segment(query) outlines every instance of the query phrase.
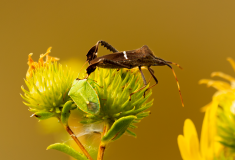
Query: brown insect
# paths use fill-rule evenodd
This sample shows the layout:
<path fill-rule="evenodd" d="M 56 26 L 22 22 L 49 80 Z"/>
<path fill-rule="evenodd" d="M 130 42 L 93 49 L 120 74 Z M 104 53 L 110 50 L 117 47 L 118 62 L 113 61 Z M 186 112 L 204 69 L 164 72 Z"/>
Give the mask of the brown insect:
<path fill-rule="evenodd" d="M 87 60 L 89 63 L 87 70 L 88 77 L 91 73 L 95 71 L 96 67 L 107 68 L 114 68 L 118 69 L 123 68 L 131 69 L 137 67 L 139 68 L 144 84 L 143 88 L 142 86 L 138 91 L 133 92 L 130 96 L 146 87 L 147 83 L 143 73 L 141 69 L 142 66 L 146 66 L 154 79 L 156 83 L 152 86 L 147 89 L 146 91 L 151 88 L 155 86 L 158 82 L 157 78 L 155 77 L 153 69 L 149 68 L 152 66 L 163 66 L 165 65 L 171 68 L 177 82 L 179 92 L 182 104 L 183 107 L 184 105 L 179 84 L 175 73 L 171 65 L 169 64 L 173 64 L 177 66 L 182 69 L 179 65 L 173 62 L 167 61 L 155 56 L 152 51 L 151 51 L 147 45 L 145 45 L 140 48 L 135 50 L 125 51 L 120 52 L 106 42 L 101 40 L 96 43 L 88 52 L 86 56 L 87 56 Z M 98 51 L 98 47 L 101 42 L 101 45 L 113 52 L 112 54 L 105 55 L 101 57 L 97 57 Z"/>

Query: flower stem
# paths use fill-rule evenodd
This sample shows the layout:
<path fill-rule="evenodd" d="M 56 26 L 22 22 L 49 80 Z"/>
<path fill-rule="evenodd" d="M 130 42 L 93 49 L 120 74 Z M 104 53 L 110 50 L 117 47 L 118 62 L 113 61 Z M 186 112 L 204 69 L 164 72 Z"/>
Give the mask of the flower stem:
<path fill-rule="evenodd" d="M 88 152 L 82 144 L 78 139 L 76 135 L 75 135 L 69 126 L 70 125 L 64 125 L 61 121 L 59 117 L 58 116 L 58 120 L 61 122 L 62 126 L 64 126 L 65 129 L 74 140 L 85 155 L 89 160 L 94 160 L 92 158 Z"/>
<path fill-rule="evenodd" d="M 99 147 L 98 153 L 97 160 L 103 160 L 104 154 L 105 149 L 107 144 L 103 142 L 102 143 L 102 138 L 107 132 L 109 128 L 109 124 L 107 123 L 105 123 L 104 126 L 103 133 L 102 131 L 101 137 L 101 141 Z"/>
<path fill-rule="evenodd" d="M 101 141 L 99 148 L 97 159 L 98 160 L 103 160 L 104 152 L 106 147 Z"/>
<path fill-rule="evenodd" d="M 76 136 L 70 128 L 69 126 L 64 126 L 66 130 L 69 134 L 74 140 L 85 155 L 89 160 L 94 160 L 92 158 L 85 148 L 82 144 L 78 139 Z"/>

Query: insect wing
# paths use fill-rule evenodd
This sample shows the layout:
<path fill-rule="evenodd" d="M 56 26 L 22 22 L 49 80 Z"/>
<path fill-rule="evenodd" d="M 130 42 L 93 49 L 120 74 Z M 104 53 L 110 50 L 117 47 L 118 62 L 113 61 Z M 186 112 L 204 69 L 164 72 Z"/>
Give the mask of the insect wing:
<path fill-rule="evenodd" d="M 73 84 L 68 94 L 72 99 L 75 103 L 79 109 L 86 113 L 96 114 L 99 112 L 100 108 L 100 103 L 99 98 L 96 92 L 86 79 L 82 80 L 74 80 Z"/>

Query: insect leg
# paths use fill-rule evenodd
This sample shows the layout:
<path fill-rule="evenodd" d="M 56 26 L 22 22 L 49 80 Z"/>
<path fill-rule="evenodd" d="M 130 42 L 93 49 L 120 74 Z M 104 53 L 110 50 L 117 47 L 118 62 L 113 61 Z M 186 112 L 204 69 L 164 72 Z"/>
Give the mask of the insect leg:
<path fill-rule="evenodd" d="M 129 101 L 131 101 L 131 96 L 136 93 L 145 88 L 147 84 L 146 80 L 143 73 L 141 69 L 141 66 L 139 66 L 139 71 L 140 69 L 142 80 L 143 78 L 144 86 L 142 87 L 138 90 L 130 94 L 130 98 Z"/>
<path fill-rule="evenodd" d="M 151 76 L 148 82 L 149 84 L 150 82 L 153 77 L 154 76 Z M 154 73 L 154 70 L 150 68 L 153 73 Z"/>
<path fill-rule="evenodd" d="M 87 56 L 87 60 L 89 63 L 90 65 L 90 61 L 96 58 L 97 58 L 98 51 L 98 47 L 101 42 L 101 46 L 103 46 L 112 52 L 118 52 L 118 50 L 117 50 L 109 44 L 106 42 L 101 40 L 97 42 L 96 45 L 93 46 L 88 52 L 86 56 Z"/>
<path fill-rule="evenodd" d="M 132 68 L 128 65 L 125 65 L 121 63 L 111 60 L 103 58 L 99 60 L 99 62 L 103 62 L 105 64 L 110 64 L 114 66 L 116 66 L 116 68 L 126 68 L 130 69 Z"/>
<path fill-rule="evenodd" d="M 148 68 L 148 69 L 150 73 L 154 79 L 156 83 L 155 85 L 158 84 L 158 81 L 154 74 L 154 70 L 149 67 Z M 151 85 L 150 89 L 152 87 Z"/>
<path fill-rule="evenodd" d="M 143 73 L 141 69 L 141 66 L 139 66 L 139 70 L 140 70 L 143 81 L 145 86 L 147 85 L 146 80 Z"/>
<path fill-rule="evenodd" d="M 156 84 L 153 85 L 147 89 L 146 90 L 144 93 L 145 96 L 145 92 L 150 89 L 154 87 L 154 86 L 158 84 L 158 81 L 154 74 L 153 68 L 152 70 L 149 66 L 148 69 L 150 73 L 154 79 L 156 83 Z"/>
<path fill-rule="evenodd" d="M 102 44 L 100 45 L 103 46 L 109 50 L 114 53 L 114 52 L 118 52 L 119 51 L 112 46 L 106 42 L 101 40 L 101 41 L 98 42 Z"/>
<path fill-rule="evenodd" d="M 151 71 L 154 75 L 154 70 L 152 68 L 148 67 L 148 70 L 152 70 Z"/>
<path fill-rule="evenodd" d="M 89 68 L 85 69 L 87 70 L 87 74 L 88 74 L 86 78 L 93 72 L 94 72 L 97 66 L 99 67 L 99 63 L 107 64 L 112 65 L 117 67 L 115 68 L 126 68 L 131 69 L 131 67 L 127 65 L 122 64 L 118 62 L 113 61 L 108 59 L 102 58 L 101 60 L 100 58 L 98 62 L 93 64 L 87 67 Z"/>

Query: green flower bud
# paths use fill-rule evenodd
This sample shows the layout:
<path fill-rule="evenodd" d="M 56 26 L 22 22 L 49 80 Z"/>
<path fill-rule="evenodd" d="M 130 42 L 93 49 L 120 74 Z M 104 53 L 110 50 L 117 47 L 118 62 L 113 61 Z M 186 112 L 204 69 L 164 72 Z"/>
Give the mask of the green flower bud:
<path fill-rule="evenodd" d="M 41 55 L 38 63 L 33 61 L 31 58 L 32 53 L 29 56 L 29 62 L 28 60 L 29 68 L 25 81 L 25 83 L 27 86 L 28 90 L 24 89 L 24 86 L 21 87 L 24 93 L 25 94 L 20 96 L 25 100 L 23 103 L 28 106 L 30 111 L 38 113 L 38 115 L 33 115 L 40 119 L 46 119 L 51 117 L 48 115 L 54 116 L 59 113 L 61 113 L 63 106 L 70 98 L 68 95 L 68 91 L 70 90 L 72 82 L 74 78 L 73 73 L 67 67 L 63 69 L 61 64 L 57 64 L 57 62 L 52 62 L 58 60 L 57 58 L 49 57 L 48 55 L 50 52 L 50 47 L 46 54 Z M 45 56 L 47 59 L 44 63 L 43 59 Z"/>
<path fill-rule="evenodd" d="M 95 90 L 99 98 L 100 104 L 100 108 L 99 112 L 94 114 L 86 112 L 84 118 L 81 122 L 86 124 L 99 122 L 103 122 L 112 128 L 109 135 L 115 135 L 115 137 L 111 137 L 112 140 L 116 139 L 121 136 L 116 134 L 123 134 L 125 131 L 134 136 L 136 135 L 127 128 L 137 128 L 133 123 L 138 123 L 142 119 L 150 114 L 150 111 L 144 112 L 147 109 L 153 105 L 153 99 L 147 103 L 146 102 L 151 95 L 153 91 L 149 90 L 144 97 L 145 90 L 150 86 L 148 84 L 144 89 L 137 91 L 144 85 L 141 75 L 138 70 L 134 69 L 130 70 L 122 69 L 118 70 L 114 69 L 103 69 L 99 68 L 93 73 L 89 76 L 88 81 Z M 130 97 L 131 92 L 132 93 L 136 91 L 137 92 Z M 110 139 L 110 137 L 105 137 L 105 140 Z M 122 124 L 115 124 L 113 123 L 124 123 Z M 111 126 L 120 126 L 117 128 Z M 119 128 L 123 126 L 125 128 Z"/>

